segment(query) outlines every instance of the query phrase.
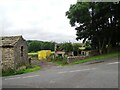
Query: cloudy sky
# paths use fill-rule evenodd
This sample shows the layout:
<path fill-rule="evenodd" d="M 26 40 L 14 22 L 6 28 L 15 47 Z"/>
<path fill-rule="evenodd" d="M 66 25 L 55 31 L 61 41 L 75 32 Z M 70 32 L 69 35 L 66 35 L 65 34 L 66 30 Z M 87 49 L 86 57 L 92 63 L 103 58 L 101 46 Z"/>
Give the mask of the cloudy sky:
<path fill-rule="evenodd" d="M 0 16 L 1 34 L 4 35 L 23 35 L 24 38 L 28 40 L 39 40 L 48 41 L 65 42 L 65 41 L 78 42 L 75 40 L 76 36 L 76 32 L 73 27 L 70 26 L 69 21 L 65 15 L 65 12 L 69 9 L 70 5 L 76 3 L 77 0 L 1 0 L 0 3 Z"/>

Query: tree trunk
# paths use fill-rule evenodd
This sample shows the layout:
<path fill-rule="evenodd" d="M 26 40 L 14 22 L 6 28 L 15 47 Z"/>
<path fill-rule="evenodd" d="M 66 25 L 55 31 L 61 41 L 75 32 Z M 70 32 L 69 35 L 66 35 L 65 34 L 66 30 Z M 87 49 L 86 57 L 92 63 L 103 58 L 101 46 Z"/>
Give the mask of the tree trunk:
<path fill-rule="evenodd" d="M 103 52 L 102 48 L 101 50 L 100 48 L 99 53 L 102 54 Z"/>
<path fill-rule="evenodd" d="M 102 54 L 101 45 L 100 39 L 99 41 L 98 39 L 99 43 L 99 48 L 98 48 L 99 50 L 99 54 Z"/>
<path fill-rule="evenodd" d="M 107 49 L 107 53 L 111 52 L 110 51 L 110 46 L 111 38 L 109 38 L 108 46 Z"/>
<path fill-rule="evenodd" d="M 105 43 L 105 39 L 104 37 L 103 42 L 102 41 L 101 43 L 99 39 L 99 52 L 101 54 L 103 54 L 103 50 Z"/>

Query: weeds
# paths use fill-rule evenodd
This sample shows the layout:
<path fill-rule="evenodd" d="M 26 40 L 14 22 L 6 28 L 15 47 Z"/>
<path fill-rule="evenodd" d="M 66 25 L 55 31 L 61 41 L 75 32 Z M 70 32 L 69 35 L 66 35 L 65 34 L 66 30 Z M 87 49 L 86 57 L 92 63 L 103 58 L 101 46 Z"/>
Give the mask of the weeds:
<path fill-rule="evenodd" d="M 58 65 L 63 65 L 61 66 L 68 64 L 67 61 L 67 57 L 57 56 L 53 57 L 50 57 L 51 61 L 52 62 Z"/>
<path fill-rule="evenodd" d="M 38 66 L 34 66 L 36 65 L 33 66 L 24 68 L 20 68 L 16 70 L 10 69 L 8 69 L 7 71 L 3 71 L 2 69 L 2 76 L 8 76 L 13 75 L 22 74 L 30 72 L 32 72 L 42 69 Z"/>

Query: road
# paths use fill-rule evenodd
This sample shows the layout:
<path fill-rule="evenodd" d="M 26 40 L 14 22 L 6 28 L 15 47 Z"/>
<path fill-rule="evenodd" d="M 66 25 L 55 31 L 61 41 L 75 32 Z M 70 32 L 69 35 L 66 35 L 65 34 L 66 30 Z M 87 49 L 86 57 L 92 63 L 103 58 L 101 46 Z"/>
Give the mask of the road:
<path fill-rule="evenodd" d="M 7 77 L 3 77 L 2 80 L 3 85 L 2 83 L 3 88 L 118 88 L 118 59 L 117 57 L 113 57 L 115 58 L 107 59 L 104 62 L 92 64 L 87 63 L 83 64 L 80 64 L 67 66 L 61 67 L 63 66 L 54 66 L 48 69 L 38 71 L 30 73 L 19 75 L 11 76 Z"/>

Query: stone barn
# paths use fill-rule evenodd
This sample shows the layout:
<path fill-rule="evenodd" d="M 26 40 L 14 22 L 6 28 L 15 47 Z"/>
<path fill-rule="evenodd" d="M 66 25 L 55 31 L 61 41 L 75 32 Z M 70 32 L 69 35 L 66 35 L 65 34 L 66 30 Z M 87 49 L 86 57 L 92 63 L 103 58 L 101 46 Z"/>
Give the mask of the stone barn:
<path fill-rule="evenodd" d="M 2 41 L 1 39 L 2 43 L 0 45 L 0 49 L 2 52 L 1 51 L 2 55 L 2 60 L 1 65 L 2 63 L 2 69 L 5 71 L 11 69 L 15 70 L 21 67 L 21 66 L 25 66 L 29 65 L 27 50 L 27 43 L 23 37 L 21 36 L 11 36 L 9 37 L 1 37 Z"/>

